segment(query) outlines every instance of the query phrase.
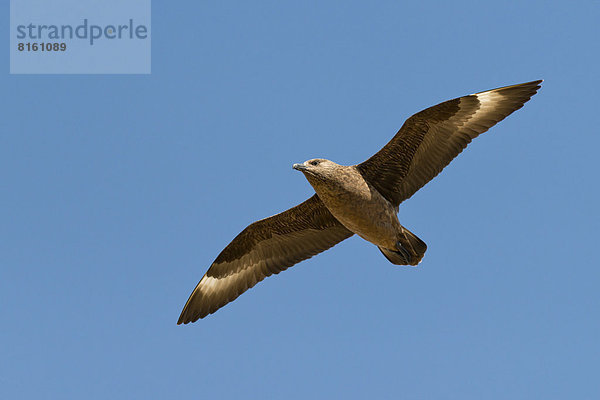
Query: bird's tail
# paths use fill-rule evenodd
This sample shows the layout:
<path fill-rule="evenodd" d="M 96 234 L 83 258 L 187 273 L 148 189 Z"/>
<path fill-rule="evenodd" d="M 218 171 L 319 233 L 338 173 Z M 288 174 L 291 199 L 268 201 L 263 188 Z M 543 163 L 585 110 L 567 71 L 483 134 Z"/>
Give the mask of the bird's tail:
<path fill-rule="evenodd" d="M 392 263 L 396 265 L 410 265 L 415 266 L 419 264 L 425 254 L 427 247 L 426 243 L 424 242 L 406 228 L 402 227 L 402 233 L 395 249 L 389 249 L 381 247 L 378 247 L 384 256 Z"/>

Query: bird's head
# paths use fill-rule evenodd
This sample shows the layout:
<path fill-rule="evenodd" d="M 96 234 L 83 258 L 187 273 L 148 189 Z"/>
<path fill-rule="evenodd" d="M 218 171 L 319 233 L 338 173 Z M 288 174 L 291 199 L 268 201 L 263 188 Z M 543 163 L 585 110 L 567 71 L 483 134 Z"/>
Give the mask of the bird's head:
<path fill-rule="evenodd" d="M 337 170 L 342 166 L 326 159 L 317 158 L 308 160 L 301 164 L 293 164 L 293 168 L 302 172 L 311 184 L 315 181 L 327 181 L 334 177 Z"/>

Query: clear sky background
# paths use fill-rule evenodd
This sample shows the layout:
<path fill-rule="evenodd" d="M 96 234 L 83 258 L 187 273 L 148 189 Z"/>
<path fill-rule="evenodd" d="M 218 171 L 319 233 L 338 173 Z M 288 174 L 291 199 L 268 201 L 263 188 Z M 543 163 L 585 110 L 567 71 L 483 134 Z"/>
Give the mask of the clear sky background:
<path fill-rule="evenodd" d="M 246 1 L 174 3 L 154 1 L 152 13 L 152 74 L 147 76 L 9 76 L 8 48 L 2 51 L 0 143 L 0 397 L 4 399 L 237 399 L 241 398 L 456 399 L 600 399 L 600 294 L 598 152 L 599 2 L 420 2 Z M 322 156 L 348 165 L 363 161 L 384 145 L 411 114 L 442 101 L 470 93 L 541 78 L 545 80 L 539 93 L 523 108 L 480 137 L 438 177 L 400 207 L 400 221 L 430 245 L 419 268 L 394 267 L 371 244 L 355 237 L 262 283 L 210 317 L 188 326 L 175 325 L 183 304 L 214 258 L 248 223 L 287 209 L 312 195 L 313 190 L 291 163 Z M 8 13 L 3 15 L 3 31 L 8 33 Z"/>

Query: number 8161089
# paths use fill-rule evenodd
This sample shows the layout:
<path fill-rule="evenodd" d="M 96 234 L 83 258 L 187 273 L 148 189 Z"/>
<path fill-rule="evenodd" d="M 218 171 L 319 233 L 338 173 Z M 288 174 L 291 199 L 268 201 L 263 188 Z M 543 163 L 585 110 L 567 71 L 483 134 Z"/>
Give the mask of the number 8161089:
<path fill-rule="evenodd" d="M 44 51 L 48 52 L 55 51 L 66 51 L 66 43 L 59 43 L 44 42 L 40 43 L 18 43 L 17 47 L 19 51 L 40 51 L 44 52 Z"/>

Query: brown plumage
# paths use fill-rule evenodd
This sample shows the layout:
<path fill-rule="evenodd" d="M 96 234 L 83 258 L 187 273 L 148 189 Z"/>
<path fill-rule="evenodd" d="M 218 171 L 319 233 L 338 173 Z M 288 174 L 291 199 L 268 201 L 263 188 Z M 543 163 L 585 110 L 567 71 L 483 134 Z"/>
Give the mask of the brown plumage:
<path fill-rule="evenodd" d="M 400 224 L 397 218 L 398 206 L 433 178 L 476 137 L 519 108 L 533 96 L 540 87 L 541 80 L 504 87 L 451 100 L 426 109 L 410 117 L 387 145 L 363 163 L 353 166 L 342 166 L 325 159 L 313 159 L 293 167 L 302 171 L 316 192 L 314 196 L 297 206 L 274 216 L 255 222 L 242 231 L 218 256 L 190 296 L 180 316 L 178 324 L 193 322 L 219 309 L 265 278 L 332 247 L 355 233 L 377 246 L 389 261 L 398 265 L 417 265 L 422 259 L 427 247 L 423 241 Z"/>
<path fill-rule="evenodd" d="M 297 263 L 321 252 L 348 238 L 353 234 L 336 220 L 315 194 L 303 203 L 279 214 L 253 223 L 241 232 L 219 255 L 188 299 L 177 324 L 193 322 L 217 310 L 266 277 L 280 272 Z"/>

